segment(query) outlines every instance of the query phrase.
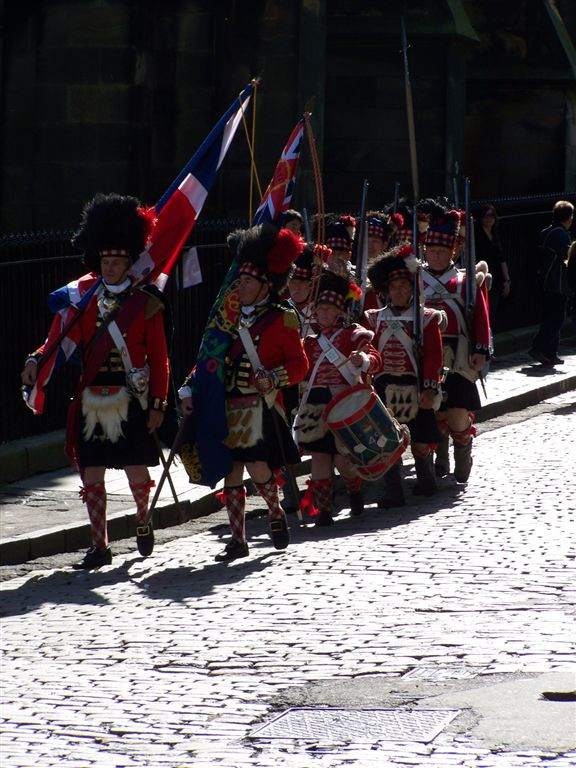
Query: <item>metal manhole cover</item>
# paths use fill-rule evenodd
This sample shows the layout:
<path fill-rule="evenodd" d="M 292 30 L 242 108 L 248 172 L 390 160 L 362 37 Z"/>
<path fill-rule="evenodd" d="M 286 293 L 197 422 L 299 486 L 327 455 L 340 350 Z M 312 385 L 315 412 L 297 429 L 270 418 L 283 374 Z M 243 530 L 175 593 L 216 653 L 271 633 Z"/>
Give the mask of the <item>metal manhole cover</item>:
<path fill-rule="evenodd" d="M 486 667 L 479 667 L 473 668 L 467 665 L 424 665 L 416 667 L 402 675 L 402 679 L 414 679 L 428 681 L 472 678 L 486 670 Z"/>
<path fill-rule="evenodd" d="M 356 710 L 336 708 L 291 708 L 268 723 L 253 730 L 250 735 L 251 738 L 273 739 L 292 739 L 322 741 L 330 740 L 334 741 L 361 742 L 394 741 L 427 743 L 431 741 L 458 715 L 459 710 L 400 710 L 368 709 Z"/>

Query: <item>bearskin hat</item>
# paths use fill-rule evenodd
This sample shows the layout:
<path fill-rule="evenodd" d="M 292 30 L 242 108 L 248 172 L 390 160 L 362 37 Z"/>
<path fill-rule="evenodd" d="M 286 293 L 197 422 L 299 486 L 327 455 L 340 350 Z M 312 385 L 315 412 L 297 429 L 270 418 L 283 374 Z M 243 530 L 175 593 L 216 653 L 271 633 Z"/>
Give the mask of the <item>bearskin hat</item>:
<path fill-rule="evenodd" d="M 399 213 L 395 213 L 389 214 L 382 211 L 367 211 L 366 216 L 367 234 L 371 237 L 378 237 L 382 239 L 384 243 L 388 243 L 392 237 L 403 227 L 404 221 L 404 217 Z"/>
<path fill-rule="evenodd" d="M 326 221 L 325 230 L 325 237 L 326 245 L 334 251 L 351 251 L 352 247 L 356 223 L 355 217 L 348 215 L 330 215 Z"/>
<path fill-rule="evenodd" d="M 316 304 L 325 303 L 332 304 L 345 311 L 350 304 L 361 297 L 362 292 L 359 286 L 349 279 L 328 269 L 324 269 L 321 275 L 316 302 Z"/>
<path fill-rule="evenodd" d="M 448 204 L 445 198 L 438 199 L 428 198 L 421 201 L 418 205 L 419 212 L 428 215 L 429 223 L 426 233 L 425 244 L 445 247 L 454 252 L 462 237 L 463 232 L 464 216 L 463 212 L 449 208 Z"/>
<path fill-rule="evenodd" d="M 309 243 L 305 243 L 303 250 L 299 257 L 296 260 L 294 264 L 294 269 L 291 275 L 291 279 L 300 280 L 311 280 L 313 275 L 315 249 L 314 244 Z"/>
<path fill-rule="evenodd" d="M 388 251 L 373 262 L 368 269 L 368 278 L 373 288 L 379 293 L 385 293 L 389 282 L 395 279 L 406 279 L 411 281 L 419 266 L 419 262 L 414 253 L 412 246 L 408 243 L 404 243 Z"/>
<path fill-rule="evenodd" d="M 413 242 L 413 215 L 414 207 L 412 202 L 407 198 L 401 198 L 397 205 L 396 214 L 391 214 L 402 217 L 402 222 L 398 227 L 395 240 L 397 243 L 406 242 Z M 429 215 L 417 207 L 417 215 L 416 213 L 418 232 L 418 242 L 423 244 L 429 221 Z"/>
<path fill-rule="evenodd" d="M 239 274 L 247 274 L 263 282 L 270 282 L 274 291 L 278 293 L 286 286 L 294 262 L 302 252 L 305 242 L 288 230 L 279 228 L 268 222 L 243 230 L 237 230 L 228 236 L 227 243 L 229 248 L 239 263 Z"/>
<path fill-rule="evenodd" d="M 141 207 L 139 200 L 134 197 L 115 194 L 99 193 L 84 206 L 79 229 L 72 238 L 72 245 L 84 253 L 84 262 L 90 271 L 100 273 L 100 260 L 103 256 L 110 255 L 127 256 L 132 262 L 142 252 L 152 229 L 154 219 L 152 214 Z"/>

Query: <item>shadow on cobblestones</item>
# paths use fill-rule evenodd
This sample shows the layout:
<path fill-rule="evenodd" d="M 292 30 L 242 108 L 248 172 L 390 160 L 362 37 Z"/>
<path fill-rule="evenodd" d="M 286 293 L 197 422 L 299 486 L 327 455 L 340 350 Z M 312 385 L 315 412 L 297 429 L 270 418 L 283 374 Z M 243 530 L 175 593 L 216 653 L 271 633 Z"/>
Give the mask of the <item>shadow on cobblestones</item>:
<path fill-rule="evenodd" d="M 34 576 L 18 587 L 4 590 L 2 594 L 3 607 L 0 616 L 13 616 L 32 612 L 44 604 L 62 604 L 67 603 L 80 606 L 95 605 L 105 605 L 109 602 L 105 597 L 93 590 L 106 585 L 112 585 L 127 579 L 129 564 L 125 563 L 116 568 L 105 571 L 95 571 L 90 573 L 63 571 L 56 571 L 47 576 L 41 575 Z"/>
<path fill-rule="evenodd" d="M 518 369 L 518 372 L 523 374 L 530 378 L 547 378 L 551 376 L 562 376 L 564 372 L 560 369 L 558 370 L 540 365 L 538 366 L 525 366 Z"/>
<path fill-rule="evenodd" d="M 563 416 L 572 414 L 576 412 L 576 403 L 573 403 L 554 410 L 552 413 L 555 416 Z"/>
<path fill-rule="evenodd" d="M 248 577 L 262 572 L 271 565 L 275 555 L 269 553 L 258 557 L 247 559 L 229 564 L 216 563 L 207 565 L 198 569 L 191 567 L 183 566 L 176 568 L 169 568 L 159 571 L 155 569 L 149 573 L 138 574 L 143 577 L 134 582 L 148 598 L 156 600 L 168 600 L 175 602 L 204 597 L 211 594 L 220 586 L 231 586 Z"/>

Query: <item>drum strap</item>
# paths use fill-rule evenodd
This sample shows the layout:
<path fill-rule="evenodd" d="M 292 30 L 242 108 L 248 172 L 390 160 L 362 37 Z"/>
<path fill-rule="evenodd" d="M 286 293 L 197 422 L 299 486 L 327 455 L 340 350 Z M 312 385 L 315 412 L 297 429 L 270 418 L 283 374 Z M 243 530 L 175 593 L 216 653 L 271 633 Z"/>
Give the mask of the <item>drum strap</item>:
<path fill-rule="evenodd" d="M 425 284 L 425 300 L 433 302 L 442 301 L 454 315 L 457 322 L 458 334 L 463 336 L 468 337 L 468 333 L 467 326 L 463 311 L 463 304 L 462 295 L 465 273 L 461 270 L 453 270 L 457 272 L 457 289 L 455 293 L 448 290 L 443 281 L 448 281 L 454 277 L 452 270 L 439 278 L 429 273 L 424 272 L 423 276 Z"/>
<path fill-rule="evenodd" d="M 341 374 L 351 386 L 360 382 L 360 374 L 359 370 L 352 367 L 345 356 L 337 348 L 332 342 L 335 337 L 343 330 L 339 329 L 329 339 L 322 334 L 319 335 L 318 342 L 324 353 L 324 355 L 334 366 L 338 367 Z M 312 382 L 312 377 L 309 378 Z"/>

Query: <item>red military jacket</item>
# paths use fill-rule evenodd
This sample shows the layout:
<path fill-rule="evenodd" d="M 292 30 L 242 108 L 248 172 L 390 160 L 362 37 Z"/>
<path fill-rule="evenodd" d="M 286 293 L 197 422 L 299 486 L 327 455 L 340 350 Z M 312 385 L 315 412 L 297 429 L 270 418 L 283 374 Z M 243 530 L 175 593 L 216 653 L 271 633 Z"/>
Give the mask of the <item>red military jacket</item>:
<path fill-rule="evenodd" d="M 358 324 L 353 324 L 347 327 L 340 324 L 327 328 L 323 328 L 320 332 L 309 335 L 304 341 L 304 345 L 309 362 L 308 379 L 313 375 L 313 379 L 310 383 L 312 387 L 319 386 L 325 387 L 346 386 L 351 385 L 343 372 L 343 367 L 339 367 L 329 360 L 326 354 L 320 359 L 324 351 L 320 343 L 320 335 L 325 336 L 344 358 L 348 358 L 353 352 L 361 350 L 367 353 L 369 360 L 368 370 L 363 373 L 375 374 L 380 368 L 381 364 L 380 354 L 371 343 L 373 336 L 372 332 Z"/>
<path fill-rule="evenodd" d="M 413 326 L 413 310 L 409 308 L 399 314 L 395 314 L 389 305 L 381 309 L 371 309 L 365 312 L 365 325 L 374 332 L 373 344 L 381 354 L 382 364 L 379 374 L 422 376 L 421 389 L 437 389 L 440 383 L 443 363 L 443 354 L 442 337 L 439 323 L 442 316 L 437 311 L 428 308 L 424 308 L 423 344 L 421 364 L 417 359 L 414 345 Z"/>
<path fill-rule="evenodd" d="M 377 292 L 371 287 L 368 287 L 365 293 L 364 302 L 364 311 L 376 309 L 381 309 L 384 305 L 384 303 Z"/>
<path fill-rule="evenodd" d="M 142 368 L 147 364 L 150 370 L 149 389 L 149 400 L 163 403 L 167 398 L 169 377 L 169 364 L 164 326 L 162 301 L 157 296 L 150 294 L 144 289 L 138 289 L 128 299 L 115 320 L 125 340 L 133 368 Z M 82 352 L 83 370 L 87 371 L 94 348 L 89 345 L 100 322 L 98 306 L 98 295 L 94 295 L 77 321 L 70 329 L 64 343 L 77 345 Z M 113 385 L 125 382 L 125 369 L 120 352 L 116 347 L 107 329 L 102 335 L 100 343 L 105 354 L 99 354 L 101 362 L 91 381 L 87 385 Z M 40 347 L 34 355 L 41 355 L 44 348 Z M 133 301 L 134 305 L 130 310 L 129 303 Z M 55 318 L 54 322 L 59 322 L 59 318 Z"/>
<path fill-rule="evenodd" d="M 308 368 L 308 361 L 300 334 L 300 324 L 295 310 L 276 303 L 268 303 L 257 309 L 257 316 L 249 330 L 263 368 L 274 373 L 278 388 L 284 388 L 298 383 L 305 378 Z M 226 361 L 226 390 L 238 389 L 245 393 L 256 392 L 253 369 L 243 344 L 236 331 L 236 337 L 231 346 Z"/>
<path fill-rule="evenodd" d="M 422 273 L 426 306 L 445 310 L 447 317 L 447 325 L 442 334 L 444 339 L 449 340 L 461 337 L 468 338 L 468 331 L 465 314 L 466 300 L 466 272 L 453 266 L 440 275 L 435 275 L 424 269 Z M 490 343 L 490 327 L 488 310 L 484 291 L 477 290 L 474 308 L 473 329 L 474 339 L 473 352 L 488 355 Z"/>

